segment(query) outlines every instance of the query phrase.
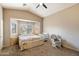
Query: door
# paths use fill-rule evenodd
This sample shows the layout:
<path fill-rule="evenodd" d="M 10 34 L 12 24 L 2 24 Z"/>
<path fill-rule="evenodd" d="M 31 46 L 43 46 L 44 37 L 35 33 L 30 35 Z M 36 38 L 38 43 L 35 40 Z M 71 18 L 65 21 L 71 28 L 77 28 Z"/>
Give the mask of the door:
<path fill-rule="evenodd" d="M 3 23 L 1 19 L 0 20 L 0 49 L 2 49 L 3 41 Z"/>
<path fill-rule="evenodd" d="M 0 49 L 2 49 L 3 45 L 3 20 L 2 17 L 3 19 L 2 14 L 2 8 L 0 6 Z"/>

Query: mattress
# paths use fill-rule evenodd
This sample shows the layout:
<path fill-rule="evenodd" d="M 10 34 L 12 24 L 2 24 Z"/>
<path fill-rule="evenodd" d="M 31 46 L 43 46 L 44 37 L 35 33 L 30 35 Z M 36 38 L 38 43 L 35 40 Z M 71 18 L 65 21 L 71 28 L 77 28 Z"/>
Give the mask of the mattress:
<path fill-rule="evenodd" d="M 39 35 L 20 35 L 19 38 L 21 40 L 27 40 L 35 38 L 35 39 L 40 38 L 42 37 Z"/>

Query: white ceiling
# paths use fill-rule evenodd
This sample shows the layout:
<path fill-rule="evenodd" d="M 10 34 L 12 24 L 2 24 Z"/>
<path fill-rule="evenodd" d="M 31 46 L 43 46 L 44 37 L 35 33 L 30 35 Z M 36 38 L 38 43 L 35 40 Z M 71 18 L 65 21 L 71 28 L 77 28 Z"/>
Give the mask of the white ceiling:
<path fill-rule="evenodd" d="M 48 8 L 49 9 L 46 9 L 42 6 L 41 6 L 38 8 L 35 7 L 39 4 L 37 3 L 25 3 L 28 5 L 24 6 L 23 5 L 22 3 L 1 3 L 2 7 L 6 8 L 15 9 L 22 10 L 26 10 L 31 12 L 39 16 L 44 17 L 48 16 L 55 13 L 64 9 L 72 6 L 76 4 L 74 3 L 45 3 Z"/>

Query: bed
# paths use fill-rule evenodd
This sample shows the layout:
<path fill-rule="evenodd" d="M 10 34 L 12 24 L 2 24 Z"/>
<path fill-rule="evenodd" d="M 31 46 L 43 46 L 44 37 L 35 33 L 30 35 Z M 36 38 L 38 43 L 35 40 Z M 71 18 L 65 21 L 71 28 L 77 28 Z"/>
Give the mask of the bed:
<path fill-rule="evenodd" d="M 19 46 L 21 50 L 27 49 L 38 46 L 44 44 L 44 41 L 41 37 L 41 35 L 20 35 L 19 38 Z"/>

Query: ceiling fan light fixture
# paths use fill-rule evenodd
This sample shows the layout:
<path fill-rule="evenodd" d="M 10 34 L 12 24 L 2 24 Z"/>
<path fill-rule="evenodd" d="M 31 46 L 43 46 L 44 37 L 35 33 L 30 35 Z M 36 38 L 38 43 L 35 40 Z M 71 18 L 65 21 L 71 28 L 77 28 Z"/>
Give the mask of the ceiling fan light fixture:
<path fill-rule="evenodd" d="M 46 10 L 47 9 L 47 5 L 46 7 L 45 3 L 40 3 L 35 7 L 38 8 L 39 6 L 43 6 Z"/>
<path fill-rule="evenodd" d="M 42 5 L 42 3 L 39 4 Z"/>

